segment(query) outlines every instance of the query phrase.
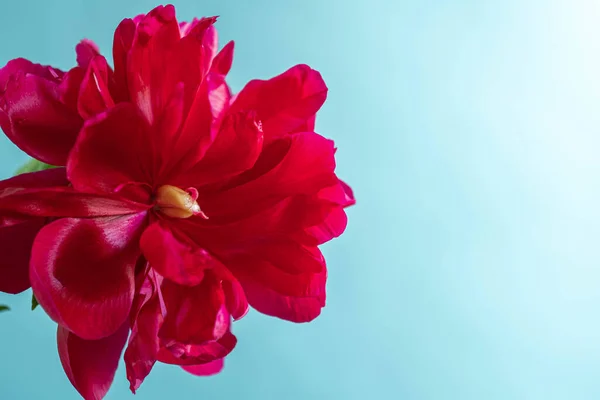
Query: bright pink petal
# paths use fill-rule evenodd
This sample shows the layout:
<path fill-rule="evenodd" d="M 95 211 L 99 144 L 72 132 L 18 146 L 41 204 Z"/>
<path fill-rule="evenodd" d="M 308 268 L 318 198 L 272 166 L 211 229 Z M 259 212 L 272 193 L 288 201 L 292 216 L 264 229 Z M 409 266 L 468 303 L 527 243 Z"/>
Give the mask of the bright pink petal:
<path fill-rule="evenodd" d="M 35 240 L 31 255 L 30 278 L 34 293 L 40 304 L 51 318 L 82 338 L 92 340 L 107 337 L 116 331 L 127 318 L 131 307 L 135 289 L 134 272 L 139 253 L 138 243 L 140 232 L 146 218 L 145 213 L 127 216 L 89 219 L 60 219 L 42 228 Z"/>
<path fill-rule="evenodd" d="M 218 359 L 211 362 L 205 364 L 182 366 L 184 370 L 193 375 L 200 376 L 209 376 L 217 374 L 223 370 L 224 364 L 224 359 Z"/>
<path fill-rule="evenodd" d="M 254 80 L 248 83 L 237 96 L 232 105 L 232 111 L 248 109 L 256 110 L 259 118 L 263 123 L 263 129 L 267 138 L 280 136 L 295 131 L 313 117 L 327 98 L 327 88 L 320 74 L 306 65 L 297 65 L 280 75 L 268 80 Z"/>
<path fill-rule="evenodd" d="M 70 332 L 65 328 L 59 325 L 57 335 L 57 342 L 60 359 L 66 374 L 72 384 L 85 400 L 102 400 L 108 391 L 112 383 L 118 364 L 121 353 L 130 329 L 126 323 L 110 336 L 99 340 L 85 340 Z"/>
<path fill-rule="evenodd" d="M 10 61 L 0 72 L 0 125 L 10 140 L 29 155 L 40 160 L 53 165 L 65 165 L 67 157 L 75 141 L 82 122 L 76 111 L 66 106 L 61 100 L 60 79 L 64 76 L 62 72 L 46 67 L 39 66 L 22 59 Z"/>
<path fill-rule="evenodd" d="M 179 284 L 187 286 L 194 286 L 199 284 L 203 280 L 205 270 L 215 268 L 220 266 L 220 262 L 204 249 L 198 247 L 182 238 L 176 238 L 171 231 L 162 222 L 155 222 L 146 229 L 141 237 L 140 244 L 143 254 L 156 272 L 168 279 Z"/>
<path fill-rule="evenodd" d="M 87 122 L 80 133 L 79 138 L 70 156 L 67 168 L 68 176 L 74 187 L 79 191 L 112 193 L 116 191 L 120 186 L 135 182 L 151 182 L 151 172 L 153 165 L 152 156 L 149 147 L 152 141 L 148 136 L 149 128 L 143 119 L 132 105 L 127 103 L 121 103 Z"/>
<path fill-rule="evenodd" d="M 97 55 L 88 61 L 88 67 L 80 88 L 78 100 L 78 112 L 85 120 L 94 116 L 110 107 L 114 106 L 114 102 L 109 91 L 108 80 L 109 82 L 109 68 L 105 58 L 101 55 Z"/>
<path fill-rule="evenodd" d="M 33 242 L 37 234 L 44 224 L 44 219 L 36 219 L 7 227 L 0 228 L 0 252 L 2 255 L 0 262 L 0 291 L 8 293 L 15 294 L 22 292 L 30 287 L 29 274 L 29 261 Z"/>

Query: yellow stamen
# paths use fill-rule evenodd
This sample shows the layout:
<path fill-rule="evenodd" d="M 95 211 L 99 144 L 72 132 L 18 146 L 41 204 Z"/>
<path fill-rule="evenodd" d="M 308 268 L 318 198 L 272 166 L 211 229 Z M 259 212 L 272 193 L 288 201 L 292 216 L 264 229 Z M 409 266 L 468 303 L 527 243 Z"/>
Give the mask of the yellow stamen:
<path fill-rule="evenodd" d="M 169 217 L 176 218 L 188 218 L 194 215 L 200 215 L 206 218 L 206 217 L 202 212 L 199 205 L 196 200 L 197 196 L 197 192 L 195 190 L 191 193 L 174 186 L 169 185 L 165 185 L 158 188 L 156 192 L 156 204 L 161 213 Z"/>

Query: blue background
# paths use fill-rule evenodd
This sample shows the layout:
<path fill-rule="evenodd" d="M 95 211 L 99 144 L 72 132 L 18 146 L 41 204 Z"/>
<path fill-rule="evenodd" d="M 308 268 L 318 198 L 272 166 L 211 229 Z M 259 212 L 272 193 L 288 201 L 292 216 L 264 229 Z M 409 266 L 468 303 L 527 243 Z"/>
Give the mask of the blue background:
<path fill-rule="evenodd" d="M 236 39 L 236 56 L 229 83 L 238 91 L 251 77 L 270 78 L 297 63 L 307 63 L 321 71 L 331 91 L 319 118 L 316 130 L 338 142 L 338 173 L 354 187 L 359 205 L 349 210 L 350 222 L 346 235 L 323 247 L 329 263 L 328 304 L 320 318 L 311 324 L 297 325 L 251 313 L 233 327 L 240 340 L 221 375 L 205 379 L 193 377 L 172 366 L 157 365 L 136 396 L 140 399 L 544 399 L 600 399 L 600 162 L 598 158 L 600 119 L 600 6 L 593 0 L 527 0 L 213 1 L 181 0 L 176 3 L 179 19 L 218 14 L 221 41 Z M 74 44 L 83 37 L 93 39 L 109 56 L 113 31 L 120 19 L 152 9 L 154 1 L 19 1 L 2 4 L 0 62 L 20 56 L 66 69 L 74 64 Z M 14 310 L 0 314 L 0 399 L 77 399 L 77 395 L 61 369 L 55 346 L 55 326 L 40 310 L 29 312 L 29 293 L 0 298 Z M 0 140 L 0 174 L 7 178 L 26 158 L 3 136 Z M 107 399 L 130 399 L 124 369 L 120 369 Z"/>

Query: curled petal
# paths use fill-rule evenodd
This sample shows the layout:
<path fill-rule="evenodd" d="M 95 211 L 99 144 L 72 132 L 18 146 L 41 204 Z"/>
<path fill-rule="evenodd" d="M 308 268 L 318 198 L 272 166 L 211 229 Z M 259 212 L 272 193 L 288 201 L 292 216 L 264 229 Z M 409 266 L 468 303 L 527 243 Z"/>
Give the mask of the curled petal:
<path fill-rule="evenodd" d="M 109 91 L 108 80 L 109 82 L 109 68 L 105 58 L 101 55 L 97 55 L 89 60 L 87 70 L 81 84 L 78 100 L 78 112 L 85 120 L 113 106 L 114 102 Z"/>
<path fill-rule="evenodd" d="M 181 367 L 187 372 L 193 375 L 200 376 L 209 376 L 217 374 L 223 370 L 224 364 L 224 359 L 219 359 L 203 364 L 184 366 Z"/>
<path fill-rule="evenodd" d="M 164 322 L 159 333 L 159 337 L 166 341 L 173 341 L 187 345 L 202 344 L 209 341 L 217 340 L 228 332 L 230 323 L 230 316 L 225 305 L 225 297 L 220 283 L 212 273 L 206 272 L 204 278 L 200 284 L 194 287 L 184 286 L 165 280 L 161 288 L 167 312 Z"/>
<path fill-rule="evenodd" d="M 295 195 L 311 195 L 326 187 L 336 183 L 337 179 L 334 174 L 335 164 L 333 142 L 313 133 L 297 133 L 272 142 L 265 147 L 254 167 L 231 181 L 227 187 L 222 188 L 219 192 L 205 196 L 202 200 L 202 210 L 211 217 L 230 214 L 245 215 L 272 206 L 283 198 Z"/>
<path fill-rule="evenodd" d="M 30 156 L 52 165 L 65 165 L 67 157 L 75 141 L 82 122 L 76 111 L 72 109 L 63 103 L 60 82 L 64 73 L 49 67 L 43 67 L 21 59 L 10 61 L 0 72 L 0 125 L 10 140 Z"/>
<path fill-rule="evenodd" d="M 229 41 L 214 58 L 211 67 L 211 72 L 222 75 L 227 75 L 231 68 L 233 61 L 234 41 Z"/>
<path fill-rule="evenodd" d="M 299 126 L 306 124 L 316 113 L 325 101 L 327 96 L 327 88 L 320 74 L 306 65 L 297 65 L 280 75 L 268 80 L 254 80 L 248 83 L 237 96 L 232 105 L 232 112 L 240 110 L 256 110 L 259 118 L 262 122 L 266 138 L 277 137 L 297 130 Z"/>
<path fill-rule="evenodd" d="M 129 100 L 129 93 L 127 89 L 127 58 L 134 39 L 136 28 L 136 23 L 130 19 L 124 19 L 119 25 L 115 31 L 113 43 L 114 77 L 116 90 L 114 92 L 116 102 Z"/>
<path fill-rule="evenodd" d="M 100 54 L 98 47 L 92 40 L 85 39 L 76 45 L 77 61 L 77 65 L 85 69 L 94 58 Z"/>
<path fill-rule="evenodd" d="M 85 124 L 71 153 L 67 168 L 68 177 L 75 188 L 80 191 L 91 192 L 114 193 L 121 186 L 133 182 L 152 182 L 150 175 L 153 167 L 153 161 L 150 147 L 152 140 L 148 139 L 147 135 L 149 128 L 136 109 L 131 104 L 122 103 L 98 115 L 98 116 Z"/>
<path fill-rule="evenodd" d="M 131 307 L 135 288 L 134 277 L 135 265 L 139 256 L 138 241 L 142 225 L 146 218 L 145 213 L 119 217 L 110 217 L 90 219 L 60 219 L 42 228 L 38 234 L 34 243 L 31 256 L 30 277 L 34 293 L 40 304 L 52 319 L 83 339 L 93 340 L 106 337 L 114 333 L 126 320 Z"/>
<path fill-rule="evenodd" d="M 231 332 L 227 331 L 220 339 L 203 343 L 199 345 L 186 345 L 175 342 L 169 342 L 167 347 L 161 347 L 158 356 L 158 360 L 164 363 L 178 365 L 190 365 L 205 364 L 226 357 L 233 349 L 237 343 L 237 339 Z"/>
<path fill-rule="evenodd" d="M 118 364 L 121 353 L 127 339 L 129 331 L 128 325 L 124 324 L 115 333 L 100 340 L 85 340 L 81 338 L 59 325 L 57 335 L 57 342 L 60 359 L 66 374 L 72 384 L 85 400 L 102 400 L 108 391 L 112 383 Z"/>
<path fill-rule="evenodd" d="M 203 279 L 205 270 L 215 268 L 221 263 L 205 250 L 183 240 L 176 238 L 171 231 L 160 222 L 156 222 L 147 227 L 142 236 L 140 243 L 142 251 L 144 255 L 156 272 L 168 279 L 179 284 L 189 286 L 194 286 L 200 283 Z"/>

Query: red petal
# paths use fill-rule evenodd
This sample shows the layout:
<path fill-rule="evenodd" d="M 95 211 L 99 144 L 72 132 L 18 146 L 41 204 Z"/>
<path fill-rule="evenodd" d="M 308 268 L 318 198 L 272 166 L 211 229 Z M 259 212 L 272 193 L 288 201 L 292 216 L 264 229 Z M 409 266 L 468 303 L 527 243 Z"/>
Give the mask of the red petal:
<path fill-rule="evenodd" d="M 140 182 L 145 183 L 152 182 L 151 172 L 154 165 L 150 148 L 152 140 L 148 138 L 149 128 L 143 119 L 132 105 L 127 103 L 121 103 L 87 122 L 82 129 L 76 144 L 71 153 L 67 168 L 69 179 L 78 191 L 96 191 L 112 193 L 120 186 L 133 182 Z"/>
<path fill-rule="evenodd" d="M 317 192 L 321 189 L 336 183 L 337 179 L 333 172 L 335 168 L 334 151 L 332 142 L 314 133 L 298 133 L 272 142 L 269 146 L 265 147 L 254 167 L 234 180 L 220 192 L 203 197 L 201 204 L 203 211 L 210 217 L 235 213 L 243 215 L 257 211 L 271 206 L 285 197 L 300 194 L 310 195 Z"/>
<path fill-rule="evenodd" d="M 222 75 L 227 75 L 231 68 L 233 60 L 234 46 L 234 41 L 229 41 L 214 58 L 211 67 L 211 72 Z"/>
<path fill-rule="evenodd" d="M 129 100 L 129 94 L 127 84 L 127 58 L 134 39 L 136 29 L 136 25 L 134 21 L 130 19 L 124 19 L 119 25 L 115 31 L 113 43 L 114 76 L 116 89 L 115 98 L 116 102 Z"/>
<path fill-rule="evenodd" d="M 194 286 L 200 283 L 203 279 L 205 270 L 218 267 L 221 263 L 217 260 L 205 250 L 196 246 L 192 243 L 187 243 L 182 239 L 175 238 L 173 233 L 160 222 L 155 222 L 146 229 L 141 237 L 140 244 L 143 253 L 145 257 L 151 265 L 159 274 L 172 281 L 182 285 L 190 286 Z"/>
<path fill-rule="evenodd" d="M 263 135 L 253 113 L 239 113 L 230 116 L 225 120 L 217 136 L 203 158 L 193 167 L 184 173 L 174 177 L 174 181 L 184 186 L 190 186 L 198 188 L 204 185 L 217 182 L 222 182 L 253 167 L 257 160 L 262 149 Z"/>
<path fill-rule="evenodd" d="M 193 375 L 200 376 L 209 376 L 217 374 L 223 370 L 224 364 L 224 359 L 218 359 L 211 362 L 205 364 L 182 366 L 183 369 Z"/>
<path fill-rule="evenodd" d="M 239 93 L 232 105 L 232 112 L 245 109 L 257 111 L 259 119 L 263 122 L 263 127 L 266 137 L 277 137 L 294 131 L 313 117 L 325 101 L 327 94 L 327 88 L 320 74 L 306 65 L 297 65 L 280 75 L 268 80 L 254 80 L 248 83 L 244 89 Z"/>
<path fill-rule="evenodd" d="M 309 322 L 318 316 L 325 303 L 325 295 L 326 271 L 316 274 L 289 275 L 267 262 L 254 261 L 247 259 L 235 266 L 233 270 L 243 286 L 250 305 L 263 314 L 273 316 L 294 322 Z"/>
<path fill-rule="evenodd" d="M 78 102 L 78 112 L 85 120 L 113 106 L 114 102 L 108 89 L 109 70 L 106 60 L 103 56 L 97 55 L 88 62 L 88 67 L 80 88 Z"/>
<path fill-rule="evenodd" d="M 0 291 L 8 293 L 15 294 L 22 292 L 30 287 L 29 274 L 29 261 L 33 242 L 38 232 L 44 224 L 45 219 L 36 219 L 8 227 L 0 228 L 0 252 L 2 256 L 0 263 Z"/>
<path fill-rule="evenodd" d="M 107 393 L 112 383 L 118 364 L 121 353 L 129 332 L 129 326 L 125 324 L 113 334 L 100 340 L 85 340 L 70 332 L 65 328 L 59 325 L 57 335 L 58 350 L 62 365 L 70 381 L 85 400 L 101 400 Z"/>
<path fill-rule="evenodd" d="M 162 284 L 161 289 L 167 312 L 166 317 L 159 333 L 159 337 L 168 341 L 175 341 L 185 345 L 200 344 L 221 338 L 228 331 L 230 323 L 230 316 L 225 305 L 225 297 L 219 281 L 215 279 L 213 274 L 207 272 L 201 283 L 194 287 L 182 286 L 166 280 Z"/>
<path fill-rule="evenodd" d="M 158 332 L 163 320 L 163 315 L 162 306 L 157 289 L 157 284 L 155 280 L 154 273 L 150 271 L 141 289 L 136 296 L 136 300 L 140 301 L 139 313 L 136 314 L 134 322 L 132 326 L 132 331 L 124 357 L 127 373 L 127 377 L 130 383 L 130 388 L 133 393 L 139 388 L 145 378 L 150 372 L 157 359 L 159 349 Z"/>
<path fill-rule="evenodd" d="M 100 54 L 99 50 L 97 46 L 92 40 L 85 39 L 76 45 L 77 60 L 77 64 L 86 70 L 88 66 L 92 59 Z"/>
<path fill-rule="evenodd" d="M 30 278 L 34 293 L 40 304 L 51 318 L 82 338 L 90 340 L 103 338 L 115 332 L 128 317 L 134 294 L 134 273 L 136 261 L 139 256 L 138 241 L 141 228 L 146 218 L 145 213 L 122 217 L 83 219 L 60 219 L 44 227 L 37 236 L 32 250 L 30 270 Z"/>
<path fill-rule="evenodd" d="M 171 5 L 157 7 L 145 16 L 139 23 L 127 61 L 127 82 L 131 99 L 138 107 L 147 120 L 151 125 L 159 117 L 167 100 L 170 98 L 174 83 L 166 66 L 172 58 L 171 51 L 180 40 L 179 27 L 175 17 L 175 8 Z"/>
<path fill-rule="evenodd" d="M 226 357 L 233 349 L 237 343 L 237 339 L 232 333 L 228 331 L 220 339 L 199 345 L 185 345 L 178 343 L 171 343 L 169 347 L 162 347 L 158 355 L 158 360 L 164 363 L 179 365 L 192 365 L 203 364 Z"/>
<path fill-rule="evenodd" d="M 40 160 L 53 165 L 65 165 L 68 154 L 74 143 L 81 125 L 81 120 L 77 113 L 62 103 L 59 83 L 62 76 L 62 72 L 30 63 L 25 60 L 20 59 L 12 61 L 0 71 L 0 125 L 10 140 L 29 155 Z"/>

